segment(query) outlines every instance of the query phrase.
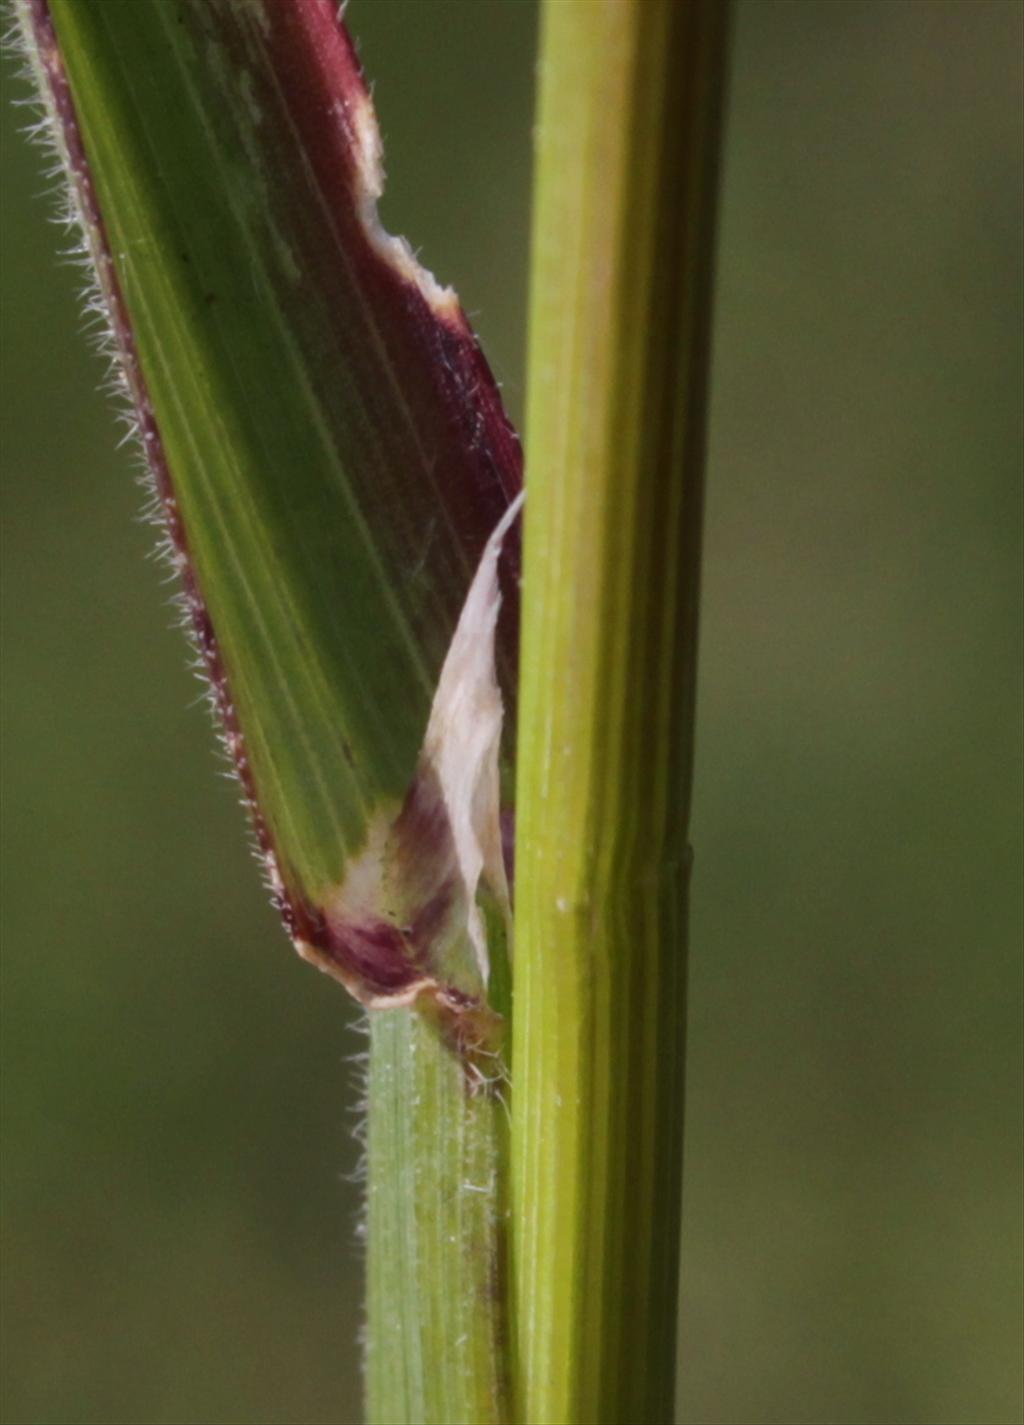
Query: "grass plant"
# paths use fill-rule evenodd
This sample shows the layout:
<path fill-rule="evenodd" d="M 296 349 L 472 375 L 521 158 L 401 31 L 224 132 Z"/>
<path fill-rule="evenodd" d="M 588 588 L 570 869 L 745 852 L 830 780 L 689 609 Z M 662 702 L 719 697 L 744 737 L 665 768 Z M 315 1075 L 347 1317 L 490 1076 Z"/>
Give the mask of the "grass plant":
<path fill-rule="evenodd" d="M 154 506 L 230 759 L 242 785 L 266 878 L 296 949 L 365 1005 L 369 1019 L 367 1406 L 376 1425 L 587 1425 L 668 1421 L 673 1409 L 682 1134 L 688 824 L 714 207 L 726 26 L 722 0 L 548 0 L 543 10 L 528 383 L 529 476 L 520 624 L 520 448 L 462 309 L 375 216 L 383 181 L 376 119 L 349 35 L 329 0 L 17 0 L 16 14 L 96 282 L 89 301 L 100 311 L 152 480 Z"/>

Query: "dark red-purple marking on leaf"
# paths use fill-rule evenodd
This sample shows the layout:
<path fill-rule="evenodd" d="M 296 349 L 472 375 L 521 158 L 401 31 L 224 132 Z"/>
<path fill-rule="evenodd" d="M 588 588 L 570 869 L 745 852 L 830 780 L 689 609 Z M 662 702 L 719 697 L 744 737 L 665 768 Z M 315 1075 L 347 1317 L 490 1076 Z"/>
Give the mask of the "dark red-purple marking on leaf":
<path fill-rule="evenodd" d="M 281 133 L 295 139 L 307 168 L 289 189 L 286 179 L 270 197 L 278 229 L 286 234 L 298 267 L 326 306 L 352 315 L 351 282 L 356 280 L 363 297 L 361 318 L 372 313 L 373 334 L 402 378 L 401 397 L 421 446 L 434 452 L 442 478 L 436 482 L 438 509 L 454 530 L 471 572 L 487 539 L 522 486 L 522 448 L 504 410 L 495 380 L 457 297 L 445 289 L 439 301 L 429 295 L 442 290 L 408 253 L 408 263 L 394 254 L 403 244 L 378 227 L 373 199 L 367 193 L 368 138 L 376 139 L 376 118 L 355 48 L 332 0 L 265 0 L 262 12 L 267 25 L 263 41 L 272 69 L 252 71 L 247 31 L 258 23 L 245 8 L 209 4 L 187 13 L 190 24 L 203 24 L 252 79 L 253 109 L 263 115 L 260 140 L 271 150 Z M 519 527 L 510 530 L 502 549 L 501 578 L 504 595 L 495 656 L 510 726 L 514 726 L 517 672 L 521 537 Z M 388 390 L 361 385 L 360 396 L 368 410 L 376 402 L 382 426 L 395 423 Z M 309 177 L 319 202 L 309 209 Z M 325 241 L 323 220 L 325 212 L 333 241 Z M 287 176 L 288 163 L 279 163 L 274 171 Z"/>
<path fill-rule="evenodd" d="M 467 889 L 460 877 L 451 831 L 436 770 L 423 757 L 401 809 L 359 860 L 381 882 L 374 913 L 368 914 L 343 881 L 325 906 L 314 906 L 292 896 L 284 912 L 289 931 L 302 957 L 343 983 L 360 1002 L 372 1009 L 414 1004 L 429 1017 L 449 1044 L 476 1069 L 501 1046 L 503 1021 L 489 1007 L 475 965 L 466 962 Z M 477 992 L 461 988 L 455 981 L 473 977 Z M 451 961 L 451 954 L 464 957 L 460 963 Z"/>

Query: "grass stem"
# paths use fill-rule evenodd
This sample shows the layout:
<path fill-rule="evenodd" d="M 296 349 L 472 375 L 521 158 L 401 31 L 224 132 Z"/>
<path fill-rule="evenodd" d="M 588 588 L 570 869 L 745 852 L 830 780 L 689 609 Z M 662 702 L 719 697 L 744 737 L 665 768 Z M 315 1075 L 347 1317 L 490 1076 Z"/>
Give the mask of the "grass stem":
<path fill-rule="evenodd" d="M 527 402 L 528 437 L 518 784 L 512 1160 L 513 1254 L 518 1357 L 517 1416 L 533 1425 L 664 1424 L 673 1416 L 682 1148 L 688 842 L 713 222 L 727 14 L 717 0 L 549 0 L 543 11 Z"/>

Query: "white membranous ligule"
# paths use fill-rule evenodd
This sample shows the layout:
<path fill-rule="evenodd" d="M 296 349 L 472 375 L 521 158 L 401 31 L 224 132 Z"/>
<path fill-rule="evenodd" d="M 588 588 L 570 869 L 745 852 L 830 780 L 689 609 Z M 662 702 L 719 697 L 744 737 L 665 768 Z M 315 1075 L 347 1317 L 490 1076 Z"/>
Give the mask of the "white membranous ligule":
<path fill-rule="evenodd" d="M 510 924 L 511 904 L 505 869 L 501 835 L 499 757 L 504 707 L 495 671 L 495 633 L 501 601 L 497 567 L 503 541 L 526 497 L 523 491 L 513 501 L 488 540 L 472 582 L 442 668 L 425 737 L 422 756 L 436 771 L 449 822 L 467 907 L 467 930 L 485 987 L 490 971 L 485 925 L 476 898 L 482 876 Z"/>

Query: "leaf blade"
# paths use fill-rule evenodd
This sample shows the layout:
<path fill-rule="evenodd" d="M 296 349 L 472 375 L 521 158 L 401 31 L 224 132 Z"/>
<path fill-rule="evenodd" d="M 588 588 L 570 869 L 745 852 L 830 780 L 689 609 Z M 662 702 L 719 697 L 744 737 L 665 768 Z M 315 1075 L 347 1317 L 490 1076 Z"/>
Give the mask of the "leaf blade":
<path fill-rule="evenodd" d="M 521 456 L 485 362 L 454 299 L 438 293 L 402 249 L 371 225 L 373 116 L 351 44 L 328 0 L 214 0 L 200 7 L 163 0 L 17 0 L 18 12 L 57 126 L 166 522 L 172 558 L 184 581 L 190 619 L 287 927 L 318 963 L 348 982 L 359 975 L 324 907 L 378 818 L 396 815 L 414 772 L 438 674 L 480 551 L 521 482 Z M 369 1395 L 384 1419 L 498 1421 L 507 1417 L 503 1215 L 498 1206 L 504 1154 L 500 1106 L 492 1095 L 468 1093 L 465 1067 L 424 1017 L 404 1008 L 375 1016 L 371 1038 L 369 1153 L 371 1328 Z M 499 672 L 509 703 L 514 692 L 515 600 L 509 598 L 499 632 Z M 515 574 L 515 536 L 502 556 L 506 575 Z M 407 1358 L 425 1362 L 414 1378 L 400 1369 Z M 398 1330 L 388 1311 L 401 1302 Z"/>

